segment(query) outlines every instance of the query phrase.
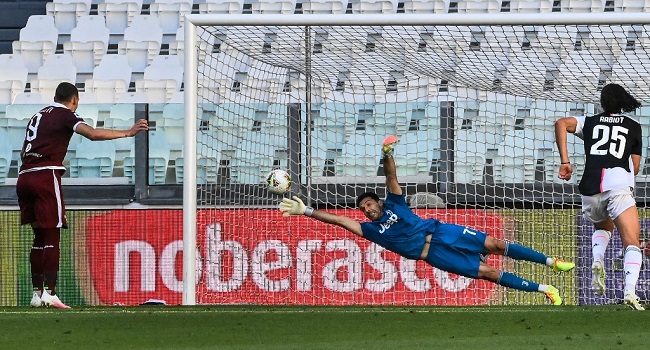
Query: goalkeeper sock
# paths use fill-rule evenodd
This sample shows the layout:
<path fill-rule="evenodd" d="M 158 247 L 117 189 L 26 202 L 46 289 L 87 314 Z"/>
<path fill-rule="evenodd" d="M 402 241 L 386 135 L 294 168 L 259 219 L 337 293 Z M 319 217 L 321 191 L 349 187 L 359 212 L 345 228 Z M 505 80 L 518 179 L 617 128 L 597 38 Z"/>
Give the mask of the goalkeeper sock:
<path fill-rule="evenodd" d="M 534 250 L 515 243 L 506 242 L 506 246 L 505 250 L 504 255 L 516 260 L 522 260 L 529 261 L 541 264 L 547 264 L 547 257 L 543 254 Z"/>
<path fill-rule="evenodd" d="M 539 284 L 531 281 L 526 280 L 511 273 L 507 272 L 501 271 L 499 279 L 495 282 L 498 284 L 506 287 L 524 291 L 533 292 L 537 292 L 539 289 Z"/>
<path fill-rule="evenodd" d="M 610 240 L 611 236 L 611 232 L 604 230 L 600 229 L 593 232 L 592 237 L 592 251 L 593 261 L 599 261 L 602 265 L 604 261 L 605 252 Z"/>

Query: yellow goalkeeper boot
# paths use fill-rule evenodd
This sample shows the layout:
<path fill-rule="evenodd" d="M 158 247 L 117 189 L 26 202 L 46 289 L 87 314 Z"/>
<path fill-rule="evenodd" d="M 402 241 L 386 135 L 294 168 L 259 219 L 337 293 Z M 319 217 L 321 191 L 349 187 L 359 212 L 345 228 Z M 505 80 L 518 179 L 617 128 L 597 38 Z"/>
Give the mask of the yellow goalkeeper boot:
<path fill-rule="evenodd" d="M 559 293 L 558 289 L 551 285 L 549 285 L 548 288 L 545 293 L 546 296 L 550 301 L 553 305 L 562 305 L 563 301 L 559 294 Z"/>
<path fill-rule="evenodd" d="M 554 257 L 552 267 L 553 271 L 558 272 L 568 272 L 575 268 L 575 263 L 568 262 Z"/>

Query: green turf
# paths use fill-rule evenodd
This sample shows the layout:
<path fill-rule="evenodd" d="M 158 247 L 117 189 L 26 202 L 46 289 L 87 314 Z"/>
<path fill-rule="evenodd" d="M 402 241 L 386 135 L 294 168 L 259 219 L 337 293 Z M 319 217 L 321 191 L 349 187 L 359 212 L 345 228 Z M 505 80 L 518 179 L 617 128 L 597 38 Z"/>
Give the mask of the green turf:
<path fill-rule="evenodd" d="M 31 309 L 23 307 L 5 308 L 0 311 L 0 324 L 4 325 L 0 337 L 0 349 L 267 349 L 548 349 L 649 349 L 648 325 L 650 321 L 650 311 L 635 312 L 619 305 L 592 307 L 565 306 L 441 308 L 327 307 L 251 307 L 229 306 L 175 307 L 131 307 L 127 308 L 91 307 L 68 310 Z"/>

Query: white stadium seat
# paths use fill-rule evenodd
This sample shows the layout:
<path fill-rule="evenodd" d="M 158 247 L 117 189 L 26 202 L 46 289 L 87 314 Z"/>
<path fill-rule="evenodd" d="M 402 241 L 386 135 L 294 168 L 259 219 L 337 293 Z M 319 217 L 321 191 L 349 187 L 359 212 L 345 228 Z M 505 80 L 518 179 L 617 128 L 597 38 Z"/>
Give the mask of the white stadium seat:
<path fill-rule="evenodd" d="M 191 13 L 193 4 L 192 0 L 155 0 L 150 5 L 149 11 L 151 15 L 155 15 L 159 18 L 162 31 L 165 36 L 170 34 L 175 35 L 178 28 L 183 26 L 184 16 Z"/>
<path fill-rule="evenodd" d="M 106 18 L 106 25 L 109 29 L 111 34 L 117 34 L 122 35 L 131 22 L 133 17 L 140 14 L 142 10 L 143 2 L 142 0 L 103 0 L 98 3 L 97 8 L 98 14 Z"/>
<path fill-rule="evenodd" d="M 70 158 L 70 177 L 75 178 L 99 178 L 112 177 L 115 158 L 115 147 L 112 142 L 102 142 L 92 141 L 83 137 L 78 145 L 77 144 L 75 155 Z"/>
<path fill-rule="evenodd" d="M 251 5 L 251 12 L 254 14 L 292 14 L 295 12 L 296 4 L 296 0 L 254 0 Z"/>
<path fill-rule="evenodd" d="M 302 2 L 302 9 L 304 14 L 345 14 L 347 10 L 348 4 L 348 0 L 306 0 Z"/>
<path fill-rule="evenodd" d="M 405 13 L 417 13 L 421 14 L 440 13 L 448 13 L 450 1 L 448 0 L 435 0 L 431 1 L 423 0 L 405 0 L 403 7 Z"/>
<path fill-rule="evenodd" d="M 130 26 L 125 29 L 123 40 L 118 43 L 118 53 L 127 55 L 129 59 L 129 63 L 134 72 L 144 72 L 144 70 L 159 53 L 163 34 L 158 17 L 154 15 L 138 15 L 133 18 Z"/>
<path fill-rule="evenodd" d="M 92 79 L 87 79 L 85 83 L 85 90 L 96 94 L 96 103 L 115 103 L 120 96 L 128 91 L 131 79 L 132 69 L 128 61 L 128 57 L 125 55 L 110 54 L 104 56 L 99 64 L 93 71 L 93 75 Z"/>
<path fill-rule="evenodd" d="M 23 59 L 22 55 L 12 54 L 2 54 L 0 57 L 0 104 L 2 105 L 11 104 L 18 93 L 24 92 L 28 76 L 28 71 Z"/>
<path fill-rule="evenodd" d="M 241 14 L 243 10 L 244 0 L 206 0 L 203 2 L 199 3 L 199 14 Z"/>
<path fill-rule="evenodd" d="M 8 132 L 2 127 L 0 127 L 0 185 L 4 184 L 10 169 L 12 158 L 12 151 L 13 145 L 10 143 L 11 139 Z"/>
<path fill-rule="evenodd" d="M 58 29 L 54 26 L 54 17 L 45 15 L 32 15 L 29 18 L 25 27 L 20 30 L 19 40 L 12 43 L 13 54 L 21 54 L 24 58 L 26 67 L 28 68 L 29 73 L 36 73 L 43 63 L 44 57 L 55 53 L 58 40 Z"/>
<path fill-rule="evenodd" d="M 70 34 L 73 28 L 77 25 L 77 21 L 79 17 L 89 15 L 91 6 L 92 0 L 55 0 L 52 2 L 46 2 L 46 14 L 54 17 L 55 24 L 60 34 Z"/>
<path fill-rule="evenodd" d="M 39 67 L 37 78 L 31 81 L 31 92 L 39 92 L 45 96 L 49 96 L 53 97 L 57 86 L 62 82 L 76 83 L 76 68 L 73 62 L 72 56 L 65 54 L 54 54 L 46 57 L 43 66 Z"/>
<path fill-rule="evenodd" d="M 180 57 L 173 55 L 161 55 L 155 57 L 150 65 L 144 69 L 144 79 L 138 79 L 135 83 L 137 92 L 141 92 L 147 95 L 147 100 L 151 103 L 165 103 L 169 101 L 175 92 L 179 91 L 183 80 L 183 68 L 180 62 Z"/>
<path fill-rule="evenodd" d="M 71 32 L 70 41 L 64 42 L 63 47 L 64 53 L 70 54 L 73 57 L 74 63 L 77 68 L 78 73 L 92 73 L 94 68 L 101 62 L 102 57 L 106 54 L 110 35 L 103 16 L 93 16 L 81 16 L 77 25 Z"/>
<path fill-rule="evenodd" d="M 357 14 L 389 14 L 397 12 L 398 0 L 359 0 L 351 2 L 352 13 Z"/>

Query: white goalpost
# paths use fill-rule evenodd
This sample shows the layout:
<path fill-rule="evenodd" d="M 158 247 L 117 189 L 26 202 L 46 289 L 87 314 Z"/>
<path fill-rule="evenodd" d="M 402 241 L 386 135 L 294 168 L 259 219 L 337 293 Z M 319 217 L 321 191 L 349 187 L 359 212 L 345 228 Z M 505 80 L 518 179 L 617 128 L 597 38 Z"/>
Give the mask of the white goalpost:
<path fill-rule="evenodd" d="M 361 213 L 355 209 L 355 198 L 366 190 L 386 194 L 378 145 L 385 135 L 394 134 L 401 140 L 396 150 L 397 175 L 414 210 L 420 215 L 471 226 L 506 240 L 517 241 L 547 254 L 577 261 L 576 274 L 558 277 L 543 268 L 492 256 L 488 262 L 533 280 L 558 286 L 568 304 L 601 304 L 618 302 L 622 298 L 623 280 L 619 254 L 620 242 L 614 239 L 608 252 L 607 294 L 597 298 L 590 289 L 590 226 L 580 218 L 577 180 L 557 180 L 558 157 L 554 146 L 553 121 L 560 116 L 597 113 L 600 87 L 613 81 L 626 87 L 644 106 L 635 112 L 644 129 L 644 141 L 650 129 L 650 18 L 645 13 L 594 13 L 500 14 L 292 15 L 189 15 L 185 17 L 184 71 L 185 107 L 185 137 L 182 160 L 183 176 L 183 304 L 408 305 L 466 305 L 543 304 L 543 298 L 510 291 L 490 283 L 463 278 L 397 256 L 339 229 L 305 218 L 283 218 L 276 207 L 282 196 L 270 193 L 263 183 L 265 175 L 275 167 L 289 171 L 294 184 L 286 196 L 298 195 L 310 205 L 363 220 Z M 578 179 L 584 167 L 580 140 L 570 139 L 570 150 Z M 650 273 L 645 266 L 639 284 L 650 283 Z M 640 189 L 646 189 L 645 168 L 637 179 Z M 641 299 L 650 300 L 650 291 L 640 290 Z M 650 231 L 642 209 L 642 229 Z"/>

